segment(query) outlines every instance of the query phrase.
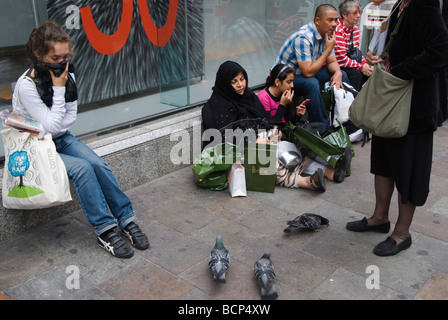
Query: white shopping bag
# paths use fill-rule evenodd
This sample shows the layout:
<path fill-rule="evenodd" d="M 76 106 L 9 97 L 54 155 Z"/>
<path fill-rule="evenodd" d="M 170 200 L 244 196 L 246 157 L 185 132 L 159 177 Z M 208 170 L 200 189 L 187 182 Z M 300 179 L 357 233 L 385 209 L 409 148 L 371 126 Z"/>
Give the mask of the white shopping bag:
<path fill-rule="evenodd" d="M 28 132 L 12 128 L 1 131 L 5 152 L 5 157 L 4 172 L 2 186 L 2 195 L 3 207 L 11 209 L 41 209 L 63 204 L 72 200 L 70 189 L 69 181 L 64 163 L 57 152 L 54 143 L 50 134 L 45 135 L 43 139 L 39 139 Z"/>
<path fill-rule="evenodd" d="M 243 197 L 247 196 L 245 176 L 245 169 L 243 165 L 238 161 L 231 166 L 228 176 L 229 190 L 229 191 L 232 197 Z"/>
<path fill-rule="evenodd" d="M 332 105 L 333 113 L 332 117 L 333 123 L 331 124 L 335 127 L 339 126 L 338 120 L 343 124 L 349 120 L 349 111 L 350 107 L 358 93 L 352 86 L 344 82 L 340 89 L 338 89 L 334 86 L 332 89 L 332 101 L 333 107 Z"/>

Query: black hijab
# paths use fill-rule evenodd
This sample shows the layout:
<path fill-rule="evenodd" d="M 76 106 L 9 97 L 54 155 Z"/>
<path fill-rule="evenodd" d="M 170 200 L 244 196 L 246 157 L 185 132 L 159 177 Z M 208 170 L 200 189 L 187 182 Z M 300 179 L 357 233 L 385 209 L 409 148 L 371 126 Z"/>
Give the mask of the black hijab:
<path fill-rule="evenodd" d="M 218 69 L 212 95 L 205 105 L 202 110 L 202 117 L 205 129 L 211 128 L 220 129 L 235 121 L 243 119 L 254 119 L 258 118 L 263 119 L 266 115 L 266 110 L 254 92 L 248 86 L 248 78 L 247 73 L 243 67 L 237 63 L 232 61 L 226 61 Z M 238 94 L 231 84 L 231 82 L 241 71 L 246 79 L 246 89 L 243 95 Z"/>

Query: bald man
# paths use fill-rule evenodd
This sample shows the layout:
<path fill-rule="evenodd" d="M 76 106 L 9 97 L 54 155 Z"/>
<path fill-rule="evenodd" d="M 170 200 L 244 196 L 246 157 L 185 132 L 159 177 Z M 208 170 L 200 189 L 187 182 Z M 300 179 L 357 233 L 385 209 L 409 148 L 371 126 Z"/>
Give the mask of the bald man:
<path fill-rule="evenodd" d="M 302 27 L 285 41 L 279 52 L 271 68 L 280 63 L 286 64 L 295 70 L 294 89 L 296 96 L 302 96 L 306 99 L 310 99 L 307 110 L 310 122 L 323 122 L 330 128 L 330 124 L 321 94 L 321 85 L 330 81 L 330 87 L 336 86 L 338 89 L 342 86 L 342 82 L 349 82 L 347 75 L 340 69 L 334 52 L 334 48 L 336 41 L 334 34 L 338 21 L 338 11 L 331 5 L 325 4 L 319 6 L 316 10 L 314 20 Z"/>

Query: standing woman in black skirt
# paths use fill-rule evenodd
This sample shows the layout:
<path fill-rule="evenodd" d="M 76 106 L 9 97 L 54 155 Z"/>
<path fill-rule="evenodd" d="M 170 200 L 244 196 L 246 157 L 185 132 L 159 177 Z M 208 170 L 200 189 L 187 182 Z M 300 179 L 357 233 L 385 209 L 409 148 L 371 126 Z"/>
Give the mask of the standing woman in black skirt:
<path fill-rule="evenodd" d="M 375 186 L 376 204 L 373 215 L 369 218 L 347 223 L 347 230 L 362 232 L 371 231 L 388 233 L 390 228 L 389 211 L 392 194 L 396 186 L 398 194 L 399 215 L 392 234 L 374 248 L 373 252 L 380 256 L 390 256 L 410 247 L 412 242 L 410 228 L 416 207 L 424 205 L 428 197 L 433 153 L 433 134 L 438 126 L 438 115 L 447 103 L 445 75 L 445 69 L 448 65 L 448 31 L 444 21 L 448 8 L 448 0 L 444 0 L 442 15 L 439 0 L 402 0 L 395 3 L 389 22 L 388 34 L 392 31 L 399 15 L 403 15 L 403 20 L 399 32 L 393 41 L 389 53 L 389 58 L 385 58 L 385 66 L 394 76 L 404 79 L 414 79 L 409 130 L 403 138 L 387 138 L 373 137 L 371 153 L 371 173 L 375 175 Z"/>

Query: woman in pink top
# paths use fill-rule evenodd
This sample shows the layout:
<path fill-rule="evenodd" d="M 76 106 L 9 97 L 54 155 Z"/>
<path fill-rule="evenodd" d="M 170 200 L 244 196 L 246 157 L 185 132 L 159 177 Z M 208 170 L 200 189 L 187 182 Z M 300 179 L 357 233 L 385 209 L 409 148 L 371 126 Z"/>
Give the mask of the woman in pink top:
<path fill-rule="evenodd" d="M 360 50 L 358 56 L 350 55 L 350 50 L 360 49 L 360 31 L 356 24 L 358 23 L 361 16 L 362 9 L 358 0 L 345 0 L 340 3 L 339 8 L 340 17 L 335 32 L 336 39 L 335 52 L 336 58 L 341 69 L 347 73 L 350 83 L 356 90 L 360 91 L 363 83 L 364 83 L 373 71 L 373 66 L 367 63 L 366 59 L 362 55 Z"/>
<path fill-rule="evenodd" d="M 270 75 L 267 80 L 265 89 L 259 92 L 257 95 L 259 99 L 265 107 L 266 111 L 270 111 L 272 117 L 277 122 L 286 123 L 284 115 L 287 111 L 287 107 L 293 100 L 294 92 L 292 91 L 294 76 L 294 72 L 284 72 L 288 69 L 293 70 L 285 65 L 280 65 L 272 70 L 272 72 L 278 75 L 274 78 Z M 303 111 L 302 116 L 304 113 L 305 107 L 303 106 Z"/>
<path fill-rule="evenodd" d="M 274 67 L 267 79 L 265 88 L 257 94 L 259 99 L 267 111 L 270 111 L 273 118 L 278 120 L 284 124 L 286 120 L 290 120 L 291 116 L 287 115 L 288 106 L 293 106 L 294 112 L 294 116 L 301 118 L 305 116 L 306 112 L 305 102 L 294 108 L 293 103 L 294 92 L 290 89 L 293 89 L 294 69 L 283 64 L 279 64 Z M 322 187 L 316 188 L 309 184 L 309 180 L 301 175 L 309 175 L 321 171 L 320 183 L 325 178 L 331 181 L 341 182 L 344 180 L 347 168 L 350 163 L 351 157 L 342 160 L 343 165 L 337 167 L 337 169 L 333 168 L 323 161 L 317 161 L 307 156 L 305 156 L 300 164 L 291 171 L 280 163 L 277 172 L 277 184 L 282 186 L 294 188 L 301 187 L 321 191 L 325 191 L 325 182 Z M 320 124 L 326 129 L 326 124 L 320 123 L 306 123 L 311 125 L 316 124 L 318 128 Z M 314 128 L 314 131 L 311 126 L 307 129 L 315 133 L 319 130 Z"/>
<path fill-rule="evenodd" d="M 294 94 L 293 88 L 294 74 L 294 69 L 283 64 L 278 64 L 272 69 L 271 73 L 266 80 L 265 88 L 257 94 L 258 98 L 265 107 L 266 111 L 270 112 L 274 123 L 278 123 L 281 130 L 283 124 L 287 121 L 297 124 L 314 133 L 318 132 L 321 136 L 325 135 L 328 131 L 326 124 L 322 122 L 307 122 L 306 105 L 307 101 L 302 102 L 299 106 L 295 107 L 292 105 Z"/>

